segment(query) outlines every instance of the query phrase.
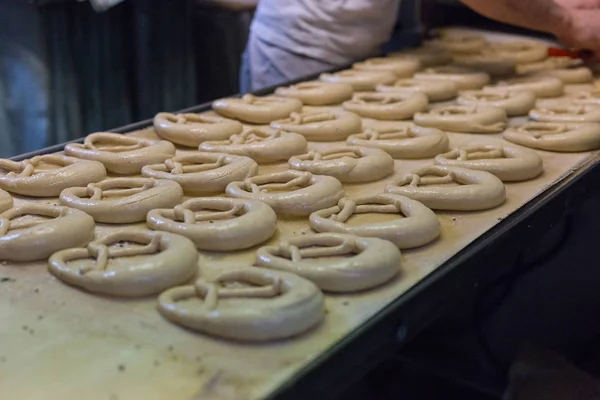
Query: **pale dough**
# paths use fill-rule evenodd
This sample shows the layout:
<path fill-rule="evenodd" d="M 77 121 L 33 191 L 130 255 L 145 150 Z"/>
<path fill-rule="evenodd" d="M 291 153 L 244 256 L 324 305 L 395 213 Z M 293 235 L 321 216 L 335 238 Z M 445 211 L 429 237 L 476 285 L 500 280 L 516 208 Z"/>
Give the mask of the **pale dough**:
<path fill-rule="evenodd" d="M 486 44 L 486 42 L 483 36 L 478 34 L 467 32 L 453 32 L 449 33 L 443 33 L 440 38 L 428 41 L 423 44 L 427 47 L 442 48 L 454 53 L 461 54 L 471 54 L 478 53 L 483 49 Z"/>
<path fill-rule="evenodd" d="M 394 161 L 392 157 L 384 151 L 375 148 L 361 147 L 335 147 L 325 151 L 310 150 L 307 154 L 294 156 L 289 159 L 289 164 L 290 168 L 301 171 L 307 171 L 317 175 L 326 175 L 336 177 L 340 182 L 347 183 L 355 183 L 376 181 L 385 177 L 393 173 L 394 169 Z"/>
<path fill-rule="evenodd" d="M 172 322 L 203 333 L 227 339 L 247 341 L 267 341 L 281 339 L 300 334 L 319 324 L 324 317 L 324 300 L 321 291 L 311 282 L 294 274 L 257 268 L 247 268 L 220 273 L 211 283 L 201 278 L 192 285 L 176 287 L 163 292 L 158 299 L 158 309 L 163 316 Z"/>
<path fill-rule="evenodd" d="M 503 203 L 506 197 L 505 187 L 501 180 L 489 172 L 449 166 L 432 165 L 416 169 L 392 184 L 386 185 L 385 192 L 406 196 L 419 201 L 434 210 L 465 211 L 478 211 L 493 208 Z M 457 183 L 457 186 L 448 186 L 453 183 Z"/>
<path fill-rule="evenodd" d="M 335 73 L 324 73 L 320 75 L 319 79 L 326 82 L 345 83 L 352 85 L 354 91 L 373 91 L 378 84 L 391 84 L 397 79 L 396 75 L 390 72 L 382 71 L 369 71 L 347 70 Z"/>
<path fill-rule="evenodd" d="M 224 118 L 217 116 L 188 113 L 175 114 L 163 112 L 156 115 L 153 121 L 154 130 L 160 137 L 177 144 L 190 147 L 196 147 L 201 143 L 205 141 L 224 140 L 232 135 L 242 132 L 244 126 L 238 121 Z"/>
<path fill-rule="evenodd" d="M 266 204 L 259 201 L 236 199 L 220 197 L 193 198 L 171 209 L 155 209 L 149 212 L 146 219 L 148 227 L 155 230 L 166 231 L 185 236 L 193 241 L 197 248 L 201 250 L 220 251 L 230 251 L 250 248 L 267 240 L 276 232 L 277 222 L 277 217 L 274 211 Z"/>
<path fill-rule="evenodd" d="M 244 122 L 256 124 L 269 124 L 271 121 L 287 117 L 293 112 L 300 112 L 303 106 L 301 101 L 295 98 L 271 96 L 258 97 L 250 94 L 246 94 L 240 98 L 229 98 L 217 100 L 212 103 L 212 108 L 219 114 L 225 117 L 239 120 Z"/>
<path fill-rule="evenodd" d="M 539 98 L 557 97 L 562 95 L 564 91 L 564 84 L 558 79 L 553 77 L 539 76 L 528 77 L 514 78 L 499 82 L 493 86 L 487 86 L 482 90 L 491 92 L 501 90 L 502 92 L 511 91 L 531 91 Z"/>
<path fill-rule="evenodd" d="M 431 242 L 440 235 L 441 225 L 436 215 L 427 207 L 418 201 L 413 200 L 408 197 L 384 193 L 354 199 L 342 198 L 337 205 L 317 211 L 310 215 L 309 222 L 312 229 L 318 232 L 332 232 L 357 235 L 363 237 L 374 237 L 390 241 L 395 244 L 398 248 L 403 249 L 418 247 Z M 378 213 L 398 215 L 399 217 L 386 222 L 369 223 L 362 225 L 350 225 L 346 223 L 354 214 L 373 214 Z"/>
<path fill-rule="evenodd" d="M 574 68 L 568 68 L 550 69 L 538 72 L 533 75 L 540 76 L 547 76 L 554 77 L 560 80 L 565 84 L 579 84 L 591 82 L 593 80 L 593 76 L 592 72 L 589 68 L 585 67 L 576 67 Z"/>
<path fill-rule="evenodd" d="M 487 55 L 483 54 L 469 54 L 467 55 L 458 55 L 454 56 L 454 65 L 470 68 L 484 72 L 495 77 L 512 75 L 516 73 L 516 63 L 512 60 L 507 59 L 491 54 Z"/>
<path fill-rule="evenodd" d="M 63 189 L 75 186 L 80 186 L 99 181 L 105 178 L 107 173 L 104 165 L 96 161 L 90 161 L 59 155 L 42 155 L 18 162 L 0 158 L 0 188 L 12 193 L 22 195 L 34 197 L 54 197 L 59 195 Z"/>
<path fill-rule="evenodd" d="M 423 68 L 442 66 L 452 62 L 452 54 L 448 51 L 442 48 L 438 48 L 422 46 L 422 47 L 406 49 L 397 52 L 393 52 L 388 55 L 389 57 L 394 58 L 414 59 L 420 62 Z"/>
<path fill-rule="evenodd" d="M 518 64 L 522 64 L 538 62 L 544 60 L 548 57 L 548 46 L 543 42 L 535 40 L 515 40 L 517 41 L 491 43 L 482 49 L 481 54 L 492 56 L 509 60 Z"/>
<path fill-rule="evenodd" d="M 262 247 L 257 251 L 255 264 L 261 267 L 293 273 L 311 281 L 324 291 L 339 292 L 351 292 L 369 289 L 380 285 L 388 281 L 398 274 L 401 267 L 401 253 L 395 245 L 388 241 L 375 238 L 363 238 L 358 236 L 333 233 L 322 233 L 291 237 L 273 246 Z"/>
<path fill-rule="evenodd" d="M 48 262 L 48 270 L 59 279 L 71 285 L 80 287 L 90 292 L 122 297 L 139 297 L 157 294 L 168 288 L 185 283 L 196 274 L 199 255 L 191 241 L 185 237 L 168 233 L 127 229 L 111 233 L 90 243 L 84 248 L 72 248 L 60 251 L 52 255 Z"/>
<path fill-rule="evenodd" d="M 227 140 L 202 143 L 199 147 L 199 151 L 222 153 L 244 156 L 248 157 L 260 164 L 265 163 L 273 163 L 279 161 L 283 161 L 294 155 L 306 152 L 307 146 L 307 140 L 301 135 L 296 133 L 279 130 L 272 130 L 264 128 L 254 128 L 244 130 L 240 135 L 233 135 Z"/>
<path fill-rule="evenodd" d="M 578 152 L 595 150 L 600 148 L 600 124 L 596 123 L 570 123 L 534 122 L 525 124 L 515 128 L 510 128 L 505 131 L 503 135 L 504 139 L 517 144 L 532 148 L 550 151 L 563 152 Z"/>
<path fill-rule="evenodd" d="M 23 206 L 12 208 L 0 214 L 0 261 L 33 261 L 46 259 L 55 252 L 66 248 L 84 246 L 94 238 L 95 224 L 93 218 L 81 211 L 71 208 L 46 204 L 28 204 Z M 39 216 L 52 218 L 43 220 L 27 219 L 27 216 Z M 12 221 L 20 217 L 25 217 L 22 221 Z"/>
<path fill-rule="evenodd" d="M 212 193 L 221 193 L 230 182 L 242 180 L 257 174 L 258 164 L 249 157 L 218 153 L 200 152 L 176 156 L 166 160 L 161 164 L 147 165 L 142 168 L 142 176 L 155 178 L 172 180 L 180 184 L 185 193 L 193 195 Z"/>
<path fill-rule="evenodd" d="M 175 155 L 175 147 L 171 142 L 163 140 L 159 141 L 149 140 L 121 134 L 103 132 L 99 132 L 87 136 L 84 140 L 83 144 L 77 143 L 71 143 L 66 145 L 64 150 L 66 155 L 83 159 L 101 162 L 105 166 L 107 171 L 119 174 L 138 174 L 143 166 L 149 164 L 159 163 Z"/>
<path fill-rule="evenodd" d="M 383 129 L 367 129 L 363 133 L 350 136 L 347 140 L 347 144 L 357 146 L 377 148 L 383 150 L 396 159 L 420 159 L 432 157 L 448 150 L 449 146 L 448 136 L 443 132 L 437 129 L 414 126 L 404 126 L 402 127 Z"/>
<path fill-rule="evenodd" d="M 487 145 L 473 145 L 475 146 L 460 147 L 444 154 L 440 154 L 434 159 L 435 164 L 465 168 L 490 172 L 503 181 L 521 181 L 534 178 L 543 172 L 543 160 L 536 152 L 526 149 L 509 146 Z"/>
<path fill-rule="evenodd" d="M 459 105 L 472 106 L 484 105 L 496 107 L 504 109 L 509 117 L 527 115 L 530 110 L 536 106 L 536 97 L 534 93 L 530 91 L 506 91 L 488 92 L 480 90 L 481 91 L 469 91 L 461 92 L 456 101 Z"/>
<path fill-rule="evenodd" d="M 543 61 L 533 62 L 535 63 L 518 64 L 516 69 L 517 74 L 522 75 L 540 72 L 548 70 L 557 69 L 562 69 L 576 67 L 582 64 L 582 59 L 574 59 L 570 57 L 549 57 Z"/>
<path fill-rule="evenodd" d="M 301 101 L 306 105 L 317 106 L 334 105 L 341 104 L 342 102 L 351 98 L 353 93 L 353 86 L 347 83 L 337 83 L 318 81 L 308 81 L 285 87 L 280 87 L 275 90 L 276 96 L 295 98 Z"/>
<path fill-rule="evenodd" d="M 465 106 L 451 105 L 433 108 L 428 113 L 417 113 L 414 117 L 414 122 L 421 126 L 430 127 L 453 132 L 478 133 L 496 133 L 501 132 L 505 129 L 507 122 L 507 116 L 505 110 L 497 107 L 477 105 L 475 106 Z"/>
<path fill-rule="evenodd" d="M 11 195 L 5 191 L 1 189 L 0 190 L 0 213 L 1 213 L 13 207 L 13 200 Z"/>
<path fill-rule="evenodd" d="M 542 108 L 535 108 L 530 111 L 528 116 L 533 120 L 541 122 L 569 122 L 573 123 L 594 122 L 600 122 L 600 105 L 592 104 L 574 104 L 570 105 L 552 105 Z"/>
<path fill-rule="evenodd" d="M 275 129 L 280 129 L 284 131 L 294 132 L 303 135 L 309 141 L 336 141 L 343 140 L 350 135 L 362 131 L 362 122 L 360 117 L 353 113 L 344 111 L 318 111 L 316 112 L 293 113 L 289 118 L 271 122 L 271 127 Z"/>
<path fill-rule="evenodd" d="M 308 215 L 316 210 L 332 206 L 345 195 L 341 182 L 334 177 L 316 175 L 306 172 L 288 170 L 264 175 L 259 175 L 240 182 L 231 182 L 226 189 L 226 194 L 230 197 L 261 201 L 269 205 L 279 215 L 299 217 Z"/>
<path fill-rule="evenodd" d="M 413 76 L 416 71 L 420 69 L 421 65 L 419 61 L 415 60 L 399 58 L 390 58 L 384 57 L 382 58 L 373 58 L 353 64 L 353 69 L 369 71 L 380 71 L 391 72 L 399 78 L 405 78 Z"/>
<path fill-rule="evenodd" d="M 448 82 L 449 81 L 455 83 L 459 91 L 460 90 L 473 90 L 480 89 L 490 82 L 490 77 L 487 73 L 468 68 L 455 66 L 444 66 L 440 67 L 429 68 L 415 74 L 413 79 L 424 80 L 432 80 Z"/>
<path fill-rule="evenodd" d="M 424 93 L 430 102 L 442 101 L 446 101 L 454 99 L 458 93 L 457 85 L 451 81 L 445 81 L 421 79 L 401 79 L 390 85 L 377 85 L 376 90 L 379 92 L 386 92 L 399 93 L 403 95 L 408 95 L 416 93 Z"/>
<path fill-rule="evenodd" d="M 371 118 L 381 120 L 400 120 L 411 119 L 415 113 L 425 110 L 428 105 L 428 99 L 426 95 L 422 93 L 415 93 L 406 95 L 401 93 L 391 92 L 381 93 L 372 92 L 368 93 L 358 93 L 354 94 L 352 99 L 343 103 L 343 108 L 348 111 L 353 112 L 363 117 Z"/>
<path fill-rule="evenodd" d="M 91 216 L 98 222 L 120 224 L 145 221 L 147 212 L 156 208 L 170 208 L 180 203 L 183 197 L 183 191 L 180 185 L 174 181 L 150 178 L 110 178 L 99 182 L 88 184 L 87 187 L 74 187 L 63 190 L 60 195 L 61 204 L 84 211 Z"/>

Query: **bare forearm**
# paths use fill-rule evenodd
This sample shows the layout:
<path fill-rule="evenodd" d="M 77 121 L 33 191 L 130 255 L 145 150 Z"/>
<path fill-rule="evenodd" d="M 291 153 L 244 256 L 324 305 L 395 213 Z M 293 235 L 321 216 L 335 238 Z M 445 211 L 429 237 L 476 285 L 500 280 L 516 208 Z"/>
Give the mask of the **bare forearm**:
<path fill-rule="evenodd" d="M 466 5 L 481 14 L 496 20 L 530 29 L 554 33 L 563 29 L 565 23 L 563 9 L 556 1 L 552 0 L 460 0 Z"/>

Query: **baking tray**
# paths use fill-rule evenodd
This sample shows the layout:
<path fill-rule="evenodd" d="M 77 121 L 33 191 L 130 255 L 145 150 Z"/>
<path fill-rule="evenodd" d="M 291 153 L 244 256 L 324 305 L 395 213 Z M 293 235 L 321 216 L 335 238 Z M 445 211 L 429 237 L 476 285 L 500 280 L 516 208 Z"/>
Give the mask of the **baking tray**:
<path fill-rule="evenodd" d="M 326 296 L 327 317 L 322 325 L 293 339 L 265 344 L 250 344 L 220 340 L 183 329 L 164 320 L 155 309 L 155 299 L 125 300 L 92 295 L 62 284 L 47 273 L 45 262 L 0 266 L 0 372 L 0 398 L 49 399 L 190 399 L 329 398 L 338 394 L 355 379 L 367 372 L 371 366 L 390 355 L 451 307 L 508 268 L 514 253 L 526 246 L 560 219 L 563 214 L 593 191 L 600 174 L 598 153 L 559 154 L 540 151 L 545 163 L 545 173 L 534 181 L 507 184 L 508 201 L 495 209 L 474 213 L 438 213 L 443 226 L 441 239 L 421 248 L 404 251 L 402 273 L 391 282 L 373 290 L 352 294 Z M 252 265 L 251 250 L 224 254 L 202 252 L 200 266 L 202 274 L 209 277 L 221 270 Z M 418 166 L 429 164 L 431 160 L 397 161 L 395 175 L 381 181 L 360 185 L 345 185 L 349 195 L 380 192 L 386 182 Z M 501 142 L 499 135 L 450 134 L 451 145 Z M 307 221 L 280 221 L 278 238 L 310 231 Z M 150 120 L 113 130 L 145 137 L 154 137 Z M 260 173 L 284 169 L 286 164 L 260 166 Z M 211 105 L 205 104 L 185 111 L 207 112 Z M 101 235 L 115 228 L 98 223 L 98 231 Z M 311 148 L 327 149 L 331 143 L 310 143 Z M 55 152 L 63 149 L 61 144 L 35 153 Z"/>

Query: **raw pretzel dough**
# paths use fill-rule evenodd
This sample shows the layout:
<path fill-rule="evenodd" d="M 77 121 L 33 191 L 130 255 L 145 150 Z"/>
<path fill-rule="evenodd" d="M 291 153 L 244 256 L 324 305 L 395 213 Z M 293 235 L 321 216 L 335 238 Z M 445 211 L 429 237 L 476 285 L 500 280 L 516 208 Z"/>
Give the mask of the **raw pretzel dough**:
<path fill-rule="evenodd" d="M 460 67 L 472 68 L 472 69 L 484 72 L 492 76 L 498 77 L 499 76 L 508 76 L 516 73 L 516 64 L 514 61 L 505 59 L 505 58 L 496 56 L 492 54 L 488 55 L 480 54 L 468 54 L 466 55 L 458 55 L 454 56 L 454 64 Z"/>
<path fill-rule="evenodd" d="M 379 71 L 390 72 L 394 74 L 399 78 L 404 78 L 413 76 L 416 71 L 420 69 L 421 65 L 419 61 L 415 60 L 399 58 L 372 58 L 361 62 L 353 64 L 353 69 L 369 71 Z"/>
<path fill-rule="evenodd" d="M 66 207 L 43 204 L 28 204 L 23 206 L 10 209 L 0 214 L 0 260 L 7 261 L 33 261 L 45 259 L 55 252 L 69 247 L 84 246 L 94 238 L 95 224 L 93 218 L 81 211 Z M 12 221 L 16 218 L 35 215 L 52 218 L 44 220 L 24 219 L 20 221 Z"/>
<path fill-rule="evenodd" d="M 454 82 L 448 81 L 431 80 L 421 79 L 401 79 L 390 85 L 377 85 L 376 90 L 379 92 L 386 92 L 399 93 L 406 96 L 411 94 L 420 93 L 425 94 L 430 102 L 453 100 L 458 94 L 457 86 Z"/>
<path fill-rule="evenodd" d="M 482 49 L 481 54 L 485 56 L 492 56 L 512 61 L 518 64 L 522 64 L 538 62 L 544 60 L 548 57 L 548 46 L 542 42 L 534 40 L 517 40 L 517 41 L 497 43 L 490 44 Z"/>
<path fill-rule="evenodd" d="M 172 143 L 164 140 L 158 141 L 149 140 L 126 135 L 103 132 L 99 132 L 87 136 L 84 140 L 83 144 L 77 143 L 71 143 L 66 145 L 64 150 L 66 155 L 88 160 L 100 161 L 105 167 L 107 171 L 119 174 L 139 174 L 143 165 L 159 163 L 175 155 L 175 148 Z"/>
<path fill-rule="evenodd" d="M 349 135 L 360 132 L 362 128 L 362 121 L 356 114 L 343 111 L 317 111 L 319 112 L 293 113 L 289 118 L 272 122 L 271 127 L 275 129 L 280 129 L 284 131 L 294 132 L 303 135 L 308 141 L 337 141 L 346 139 Z"/>
<path fill-rule="evenodd" d="M 239 134 L 243 129 L 243 125 L 238 121 L 215 116 L 190 113 L 173 114 L 163 112 L 156 115 L 153 122 L 155 132 L 161 137 L 171 142 L 190 147 L 196 147 L 201 143 L 205 141 L 223 140 L 228 138 L 234 134 Z"/>
<path fill-rule="evenodd" d="M 365 237 L 374 237 L 390 241 L 399 248 L 404 249 L 422 246 L 434 240 L 440 235 L 441 225 L 436 215 L 428 208 L 421 203 L 404 196 L 384 193 L 355 199 L 343 198 L 335 206 L 319 210 L 310 215 L 309 222 L 312 229 L 318 232 L 332 232 L 350 234 Z M 346 224 L 353 214 L 368 214 L 370 213 L 399 214 L 403 216 L 390 221 L 354 226 Z"/>
<path fill-rule="evenodd" d="M 158 299 L 158 309 L 164 317 L 174 323 L 194 330 L 227 339 L 250 341 L 266 341 L 286 338 L 300 334 L 319 324 L 324 317 L 324 301 L 322 293 L 312 282 L 293 274 L 259 268 L 247 268 L 220 273 L 212 283 L 199 278 L 194 285 L 176 287 L 163 292 Z"/>
<path fill-rule="evenodd" d="M 414 117 L 414 122 L 419 125 L 454 132 L 477 133 L 496 133 L 501 132 L 505 129 L 507 122 L 507 116 L 505 111 L 500 108 L 489 106 L 465 106 L 451 105 L 449 106 L 437 107 L 426 113 L 417 113 Z"/>
<path fill-rule="evenodd" d="M 201 250 L 222 251 L 231 251 L 249 248 L 267 240 L 275 233 L 277 224 L 277 217 L 274 211 L 266 204 L 259 201 L 226 198 L 222 197 L 193 198 L 171 209 L 155 209 L 149 212 L 146 219 L 148 227 L 155 230 L 165 231 L 185 236 L 193 241 L 197 248 Z"/>
<path fill-rule="evenodd" d="M 559 105 L 549 106 L 542 108 L 534 108 L 529 113 L 530 118 L 536 121 L 543 122 L 569 122 L 573 123 L 592 122 L 600 122 L 600 105 L 590 104 L 576 104 L 574 105 Z"/>
<path fill-rule="evenodd" d="M 326 175 L 336 177 L 340 182 L 347 183 L 355 183 L 376 181 L 385 177 L 393 173 L 394 169 L 394 159 L 384 151 L 375 148 L 359 147 L 336 147 L 329 150 L 323 151 L 311 150 L 307 154 L 291 157 L 289 160 L 289 164 L 292 169 L 311 172 L 316 175 Z"/>
<path fill-rule="evenodd" d="M 261 201 L 271 206 L 276 213 L 280 215 L 301 217 L 308 215 L 316 210 L 331 206 L 344 196 L 342 184 L 335 177 L 314 175 L 308 172 L 288 170 L 264 175 L 259 175 L 240 182 L 231 182 L 226 189 L 226 194 L 230 197 Z"/>
<path fill-rule="evenodd" d="M 595 150 L 600 148 L 600 124 L 596 123 L 566 123 L 534 122 L 525 124 L 515 128 L 510 128 L 505 131 L 503 135 L 504 139 L 517 144 L 532 148 L 550 151 L 563 152 L 579 152 Z"/>
<path fill-rule="evenodd" d="M 486 42 L 483 36 L 478 34 L 466 32 L 451 32 L 453 33 L 443 34 L 441 38 L 428 41 L 423 44 L 426 46 L 436 48 L 440 48 L 440 47 L 453 53 L 464 54 L 471 54 L 480 52 L 486 44 Z"/>
<path fill-rule="evenodd" d="M 454 82 L 459 90 L 473 90 L 480 89 L 489 83 L 490 79 L 489 75 L 486 73 L 467 68 L 454 66 L 444 66 L 442 67 L 429 68 L 415 74 L 413 79 L 424 80 L 432 80 L 448 82 Z"/>
<path fill-rule="evenodd" d="M 419 201 L 434 210 L 467 211 L 483 210 L 495 207 L 504 202 L 506 196 L 505 187 L 501 180 L 489 172 L 456 167 L 433 165 L 416 169 L 393 184 L 386 185 L 385 192 L 406 196 Z M 460 186 L 444 186 L 454 182 Z"/>
<path fill-rule="evenodd" d="M 540 174 L 543 170 L 543 159 L 535 152 L 530 150 L 509 146 L 485 145 L 476 145 L 474 146 L 460 147 L 444 154 L 440 154 L 435 157 L 435 164 L 455 167 L 459 167 L 490 172 L 503 181 L 521 181 L 534 178 Z"/>
<path fill-rule="evenodd" d="M 174 181 L 150 178 L 110 178 L 100 182 L 88 184 L 87 187 L 74 187 L 63 190 L 60 195 L 61 204 L 84 211 L 91 216 L 98 222 L 119 224 L 145 221 L 146 215 L 150 210 L 158 208 L 168 208 L 180 203 L 183 197 L 183 191 L 180 185 Z"/>
<path fill-rule="evenodd" d="M 295 98 L 271 96 L 258 97 L 250 94 L 246 94 L 240 98 L 229 98 L 217 100 L 212 103 L 212 108 L 219 114 L 225 117 L 236 119 L 245 122 L 257 124 L 269 124 L 271 121 L 287 117 L 293 112 L 300 112 L 302 109 L 302 102 Z"/>
<path fill-rule="evenodd" d="M 377 148 L 383 150 L 396 159 L 419 159 L 432 157 L 443 152 L 448 151 L 449 147 L 448 135 L 438 129 L 415 126 L 405 126 L 380 130 L 367 129 L 363 133 L 350 136 L 347 140 L 347 144 L 357 146 Z"/>
<path fill-rule="evenodd" d="M 100 162 L 81 160 L 76 158 L 59 155 L 42 155 L 18 162 L 0 158 L 0 188 L 12 193 L 22 195 L 34 197 L 57 197 L 63 189 L 74 186 L 86 185 L 92 182 L 96 182 L 106 178 L 106 169 Z M 52 166 L 58 166 L 58 168 L 49 168 Z"/>
<path fill-rule="evenodd" d="M 354 94 L 352 99 L 343 103 L 343 108 L 364 117 L 382 120 L 396 120 L 411 119 L 415 113 L 425 110 L 428 105 L 428 99 L 426 95 L 422 93 L 416 93 L 407 95 L 393 92 L 381 93 L 370 92 L 372 93 L 360 93 Z"/>
<path fill-rule="evenodd" d="M 493 86 L 487 86 L 482 90 L 491 92 L 500 90 L 504 92 L 509 91 L 531 91 L 539 98 L 557 97 L 563 95 L 564 85 L 559 79 L 553 77 L 535 76 L 527 77 L 515 78 L 499 82 Z"/>
<path fill-rule="evenodd" d="M 1 213 L 13 207 L 13 201 L 12 196 L 8 193 L 1 189 L 0 190 L 0 213 Z"/>
<path fill-rule="evenodd" d="M 280 87 L 275 90 L 276 96 L 295 98 L 301 101 L 306 105 L 316 106 L 335 105 L 339 104 L 351 98 L 353 93 L 353 89 L 352 85 L 345 83 L 337 83 L 318 81 L 308 81 L 285 87 Z"/>
<path fill-rule="evenodd" d="M 581 59 L 574 59 L 570 57 L 548 57 L 547 59 L 534 63 L 518 64 L 516 70 L 517 74 L 522 75 L 540 72 L 548 70 L 557 69 L 563 69 L 575 67 L 579 66 L 583 63 Z"/>
<path fill-rule="evenodd" d="M 306 152 L 307 146 L 307 140 L 301 135 L 296 133 L 279 130 L 274 130 L 254 128 L 247 129 L 238 135 L 232 135 L 229 139 L 224 141 L 204 142 L 199 147 L 199 151 L 222 153 L 244 156 L 248 157 L 260 164 L 265 163 L 272 163 L 289 159 L 289 157 Z"/>
<path fill-rule="evenodd" d="M 536 101 L 536 97 L 534 93 L 530 91 L 514 91 L 516 92 L 507 91 L 503 92 L 499 90 L 494 92 L 484 91 L 468 91 L 462 92 L 456 100 L 459 105 L 470 106 L 491 106 L 504 109 L 509 117 L 527 115 L 530 110 L 535 107 Z"/>
<path fill-rule="evenodd" d="M 436 48 L 423 46 L 423 47 L 407 49 L 401 51 L 389 53 L 389 57 L 394 58 L 401 58 L 418 60 L 423 68 L 434 67 L 449 64 L 452 60 L 452 54 L 448 51 L 442 48 Z"/>
<path fill-rule="evenodd" d="M 554 77 L 560 80 L 565 84 L 579 84 L 591 82 L 593 79 L 593 75 L 590 69 L 586 67 L 579 67 L 575 68 L 571 68 L 551 69 L 538 72 L 533 75 L 540 76 L 547 76 Z"/>
<path fill-rule="evenodd" d="M 368 289 L 378 286 L 390 280 L 398 273 L 401 266 L 401 254 L 397 247 L 388 241 L 375 238 L 362 238 L 357 236 L 332 233 L 324 233 L 293 237 L 274 246 L 266 246 L 259 249 L 256 255 L 256 266 L 293 273 L 309 280 L 316 284 L 320 289 L 333 292 L 350 292 Z M 345 258 L 330 258 L 345 256 Z"/>
<path fill-rule="evenodd" d="M 139 297 L 157 294 L 168 288 L 184 283 L 196 274 L 199 255 L 191 241 L 185 237 L 168 233 L 136 230 L 131 229 L 114 232 L 90 243 L 84 248 L 71 248 L 57 252 L 50 257 L 48 264 L 49 271 L 55 276 L 68 284 L 82 288 L 90 292 L 122 297 Z M 120 246 L 122 242 L 133 243 L 138 246 Z"/>
<path fill-rule="evenodd" d="M 397 79 L 396 75 L 390 72 L 380 71 L 369 71 L 347 70 L 335 73 L 324 73 L 320 75 L 319 79 L 323 81 L 337 83 L 346 83 L 352 85 L 354 91 L 373 91 L 378 84 L 391 84 Z"/>
<path fill-rule="evenodd" d="M 258 165 L 255 161 L 248 157 L 217 153 L 200 152 L 178 156 L 168 159 L 162 164 L 147 165 L 142 168 L 142 175 L 146 177 L 173 180 L 181 186 L 185 193 L 194 195 L 210 193 L 221 193 L 230 182 L 242 180 L 255 175 L 258 170 Z"/>

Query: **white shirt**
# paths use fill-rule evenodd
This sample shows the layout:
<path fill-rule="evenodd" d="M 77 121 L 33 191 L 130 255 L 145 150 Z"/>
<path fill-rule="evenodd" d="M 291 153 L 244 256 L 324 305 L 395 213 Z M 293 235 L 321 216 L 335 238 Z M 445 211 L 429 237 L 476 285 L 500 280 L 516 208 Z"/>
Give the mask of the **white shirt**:
<path fill-rule="evenodd" d="M 326 61 L 332 65 L 344 65 L 356 60 L 366 58 L 379 52 L 383 44 L 388 41 L 396 21 L 400 0 L 260 0 L 251 27 L 252 35 L 262 41 L 288 51 L 315 59 Z"/>

